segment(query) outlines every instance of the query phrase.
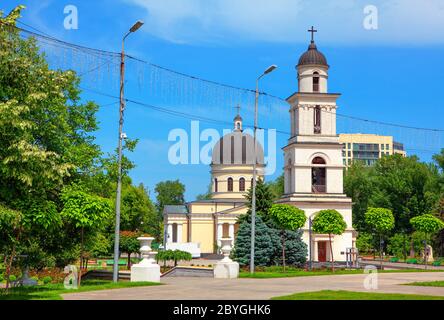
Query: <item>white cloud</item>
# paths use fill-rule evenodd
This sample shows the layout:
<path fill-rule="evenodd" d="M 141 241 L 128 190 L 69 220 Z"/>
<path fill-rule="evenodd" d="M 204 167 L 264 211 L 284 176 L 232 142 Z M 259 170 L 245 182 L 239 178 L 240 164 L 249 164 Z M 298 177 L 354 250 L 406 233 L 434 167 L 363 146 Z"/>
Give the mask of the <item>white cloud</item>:
<path fill-rule="evenodd" d="M 318 38 L 324 42 L 355 43 L 417 44 L 430 43 L 444 43 L 444 1 L 440 0 L 340 0 L 272 0 L 124 0 L 144 9 L 148 12 L 145 18 L 147 25 L 146 30 L 156 36 L 170 41 L 191 43 L 200 42 L 208 42 L 223 43 L 236 41 L 301 42 L 307 41 L 308 36 L 305 32 L 309 26 L 314 25 L 319 29 Z M 364 8 L 368 5 L 375 5 L 379 12 L 379 29 L 370 31 L 363 28 Z"/>

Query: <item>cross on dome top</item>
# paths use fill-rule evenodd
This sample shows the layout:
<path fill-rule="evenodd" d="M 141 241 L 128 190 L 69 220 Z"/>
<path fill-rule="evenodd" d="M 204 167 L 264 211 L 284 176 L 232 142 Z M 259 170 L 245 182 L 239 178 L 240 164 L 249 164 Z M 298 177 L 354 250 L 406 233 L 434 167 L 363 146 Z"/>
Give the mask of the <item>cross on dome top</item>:
<path fill-rule="evenodd" d="M 314 33 L 318 32 L 318 30 L 316 30 L 315 31 L 314 26 L 312 26 L 311 29 L 308 30 L 308 32 L 311 32 L 311 42 L 314 43 Z"/>

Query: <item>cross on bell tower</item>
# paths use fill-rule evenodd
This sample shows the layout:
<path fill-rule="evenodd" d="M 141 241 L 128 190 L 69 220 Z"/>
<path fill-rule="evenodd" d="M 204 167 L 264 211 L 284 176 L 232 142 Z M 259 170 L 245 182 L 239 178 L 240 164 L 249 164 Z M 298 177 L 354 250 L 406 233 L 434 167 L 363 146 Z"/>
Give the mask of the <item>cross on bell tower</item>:
<path fill-rule="evenodd" d="M 307 31 L 311 33 L 311 42 L 314 43 L 314 33 L 318 32 L 318 30 L 316 30 L 315 31 L 314 26 L 312 26 L 311 29 L 310 29 Z"/>

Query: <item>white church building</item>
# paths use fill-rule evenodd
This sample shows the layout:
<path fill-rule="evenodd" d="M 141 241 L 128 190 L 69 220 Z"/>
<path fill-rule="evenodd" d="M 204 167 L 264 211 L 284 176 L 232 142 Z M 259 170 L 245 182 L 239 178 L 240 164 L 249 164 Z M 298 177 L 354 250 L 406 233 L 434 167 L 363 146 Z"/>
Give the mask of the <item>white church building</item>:
<path fill-rule="evenodd" d="M 345 261 L 347 249 L 355 248 L 356 234 L 352 226 L 352 200 L 343 193 L 343 175 L 344 167 L 342 153 L 343 146 L 336 131 L 336 120 L 337 100 L 341 94 L 328 92 L 328 73 L 329 67 L 326 57 L 319 51 L 312 37 L 308 50 L 300 58 L 297 66 L 298 86 L 298 91 L 286 99 L 290 105 L 291 129 L 291 136 L 284 148 L 285 194 L 279 202 L 295 206 L 305 211 L 307 217 L 313 219 L 317 212 L 326 209 L 334 209 L 341 213 L 348 226 L 344 234 L 332 237 L 334 259 L 338 261 Z M 322 262 L 330 260 L 330 251 L 328 235 L 312 234 L 311 240 L 312 260 Z M 304 242 L 309 243 L 309 219 L 307 219 L 303 235 Z"/>
<path fill-rule="evenodd" d="M 336 131 L 336 111 L 338 107 L 336 102 L 340 95 L 336 93 L 328 93 L 328 66 L 326 57 L 318 50 L 313 38 L 308 49 L 300 58 L 297 67 L 298 91 L 287 99 L 290 106 L 291 128 L 291 136 L 284 148 L 284 156 L 285 188 L 283 197 L 277 202 L 293 205 L 305 211 L 307 217 L 312 219 L 320 210 L 334 209 L 341 213 L 348 226 L 344 234 L 332 237 L 334 260 L 339 261 L 346 261 L 346 251 L 355 247 L 356 233 L 352 226 L 352 200 L 343 193 L 343 172 L 345 167 L 342 154 L 343 146 Z M 211 200 L 195 201 L 182 206 L 167 206 L 164 212 L 165 242 L 167 249 L 178 249 L 190 251 L 195 257 L 203 253 L 213 253 L 218 252 L 221 237 L 236 237 L 238 227 L 237 218 L 247 212 L 245 196 L 252 184 L 254 156 L 251 151 L 254 145 L 253 138 L 242 130 L 242 118 L 238 115 L 234 120 L 234 130 L 219 141 L 213 151 L 213 161 L 211 166 L 212 182 L 212 193 Z M 303 241 L 312 248 L 311 253 L 312 261 L 326 262 L 330 260 L 330 251 L 328 235 L 312 234 L 310 245 L 309 226 L 309 219 L 303 229 Z M 263 147 L 258 144 L 256 158 L 258 166 L 258 177 L 264 177 Z"/>

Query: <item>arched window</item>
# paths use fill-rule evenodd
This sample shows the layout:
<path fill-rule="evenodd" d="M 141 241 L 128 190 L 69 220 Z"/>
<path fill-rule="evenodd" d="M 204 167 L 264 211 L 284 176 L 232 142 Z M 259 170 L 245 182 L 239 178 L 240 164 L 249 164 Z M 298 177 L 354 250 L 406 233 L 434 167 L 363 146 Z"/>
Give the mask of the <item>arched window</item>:
<path fill-rule="evenodd" d="M 325 160 L 321 157 L 315 157 L 312 162 L 312 164 L 326 164 Z"/>
<path fill-rule="evenodd" d="M 244 178 L 240 178 L 239 181 L 239 190 L 240 192 L 244 192 L 245 190 L 245 180 Z"/>
<path fill-rule="evenodd" d="M 317 167 L 312 167 L 312 192 L 315 193 L 326 193 L 326 169 L 325 167 L 321 167 L 315 166 Z M 313 165 L 324 165 L 326 164 L 325 160 L 321 157 L 315 157 L 312 162 Z"/>
<path fill-rule="evenodd" d="M 228 187 L 227 185 L 228 188 L 228 192 L 233 192 L 233 180 L 232 178 L 228 178 L 228 184 L 227 182 Z"/>
<path fill-rule="evenodd" d="M 320 106 L 316 106 L 314 110 L 314 134 L 321 134 L 321 108 Z"/>
<path fill-rule="evenodd" d="M 319 92 L 319 80 L 320 82 L 319 74 L 318 72 L 314 72 L 313 75 L 313 92 Z"/>
<path fill-rule="evenodd" d="M 216 177 L 214 180 L 214 190 L 217 194 L 218 190 L 218 180 Z"/>

